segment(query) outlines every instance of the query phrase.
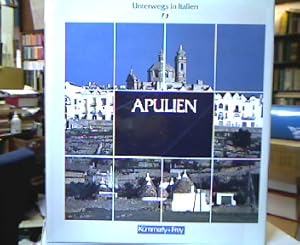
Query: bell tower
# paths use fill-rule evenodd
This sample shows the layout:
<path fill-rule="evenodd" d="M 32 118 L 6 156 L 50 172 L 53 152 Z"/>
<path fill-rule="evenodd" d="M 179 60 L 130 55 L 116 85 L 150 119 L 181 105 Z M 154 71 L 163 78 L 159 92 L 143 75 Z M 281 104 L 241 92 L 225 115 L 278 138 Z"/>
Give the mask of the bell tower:
<path fill-rule="evenodd" d="M 180 82 L 184 84 L 186 84 L 186 72 L 187 60 L 186 53 L 183 49 L 182 45 L 180 45 L 179 49 L 177 52 L 176 59 L 175 57 L 176 69 L 176 82 Z"/>

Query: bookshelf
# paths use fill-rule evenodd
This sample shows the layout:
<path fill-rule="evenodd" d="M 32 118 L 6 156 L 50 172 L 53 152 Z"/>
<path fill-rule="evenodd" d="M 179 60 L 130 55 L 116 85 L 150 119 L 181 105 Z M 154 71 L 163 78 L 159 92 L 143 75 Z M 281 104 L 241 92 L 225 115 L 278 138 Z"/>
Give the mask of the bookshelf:
<path fill-rule="evenodd" d="M 275 12 L 275 27 L 274 50 L 274 63 L 273 86 L 273 104 L 296 105 L 300 105 L 300 1 L 276 1 Z"/>
<path fill-rule="evenodd" d="M 22 58 L 25 84 L 31 86 L 36 90 L 42 92 L 44 87 L 44 36 L 43 31 L 36 31 L 38 32 L 24 33 L 22 35 Z"/>

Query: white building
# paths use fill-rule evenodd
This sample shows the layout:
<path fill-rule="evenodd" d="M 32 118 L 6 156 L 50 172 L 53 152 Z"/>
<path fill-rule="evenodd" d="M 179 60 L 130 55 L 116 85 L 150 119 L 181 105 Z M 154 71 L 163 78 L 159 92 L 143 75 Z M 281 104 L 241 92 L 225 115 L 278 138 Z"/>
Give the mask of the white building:
<path fill-rule="evenodd" d="M 113 116 L 113 103 L 114 99 L 112 90 L 106 90 L 101 88 L 95 84 L 91 83 L 87 86 L 79 86 L 72 84 L 69 82 L 65 82 L 65 106 L 66 120 L 73 119 L 101 120 L 112 120 Z"/>
<path fill-rule="evenodd" d="M 210 210 L 208 192 L 203 190 L 197 189 L 197 193 L 192 187 L 190 193 L 175 193 L 173 194 L 172 207 L 172 211 L 177 212 L 188 212 L 186 211 L 195 212 L 209 212 Z"/>
<path fill-rule="evenodd" d="M 193 182 L 191 181 L 186 172 L 185 170 L 183 174 L 176 184 L 173 194 L 173 198 L 171 206 L 172 211 L 177 212 L 209 212 L 211 208 L 209 195 L 210 191 L 206 190 L 197 189 L 197 191 L 195 191 L 195 186 Z"/>
<path fill-rule="evenodd" d="M 253 95 L 248 98 L 246 98 L 243 94 L 241 95 L 237 93 L 233 94 L 228 92 L 223 95 L 219 94 L 215 94 L 215 104 L 214 125 L 217 126 L 238 127 L 242 127 L 261 128 L 263 125 L 263 102 L 261 96 L 253 96 Z"/>
<path fill-rule="evenodd" d="M 219 193 L 219 191 L 216 195 L 216 204 L 219 205 L 236 206 L 236 201 L 234 199 L 234 193 Z"/>

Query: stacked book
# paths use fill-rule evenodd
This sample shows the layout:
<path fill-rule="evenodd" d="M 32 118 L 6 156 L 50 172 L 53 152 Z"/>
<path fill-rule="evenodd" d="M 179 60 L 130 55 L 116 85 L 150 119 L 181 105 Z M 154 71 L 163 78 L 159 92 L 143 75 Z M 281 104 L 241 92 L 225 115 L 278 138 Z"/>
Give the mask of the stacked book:
<path fill-rule="evenodd" d="M 5 100 L 0 100 L 0 135 L 3 134 L 9 133 L 10 131 L 10 122 L 9 117 L 10 113 L 10 109 L 9 105 L 6 104 Z"/>
<path fill-rule="evenodd" d="M 300 143 L 299 141 L 272 139 L 271 144 L 271 148 L 269 172 L 268 199 L 268 220 L 292 236 L 300 238 L 300 198 L 299 194 L 300 180 L 300 166 L 299 162 L 300 156 Z"/>
<path fill-rule="evenodd" d="M 4 98 L 4 100 L 6 104 L 9 109 L 8 109 L 10 116 L 14 114 L 16 111 L 21 120 L 22 124 L 22 130 L 30 130 L 34 128 L 35 126 L 35 120 L 36 115 L 40 110 L 39 104 L 40 102 L 40 95 L 38 92 L 31 90 L 18 90 L 14 89 L 10 90 L 1 90 L 1 94 Z"/>

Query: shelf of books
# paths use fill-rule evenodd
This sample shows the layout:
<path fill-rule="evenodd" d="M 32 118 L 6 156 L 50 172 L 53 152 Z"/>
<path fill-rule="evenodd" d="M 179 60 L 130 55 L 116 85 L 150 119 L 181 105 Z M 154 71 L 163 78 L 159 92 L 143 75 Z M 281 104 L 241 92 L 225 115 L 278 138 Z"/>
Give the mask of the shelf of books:
<path fill-rule="evenodd" d="M 276 31 L 274 47 L 274 65 L 273 88 L 274 93 L 273 102 L 275 104 L 281 104 L 296 105 L 300 104 L 300 1 L 297 2 L 293 1 L 291 3 L 277 4 L 275 10 L 275 15 Z"/>
<path fill-rule="evenodd" d="M 34 33 L 27 33 L 22 35 L 22 48 L 23 66 L 25 78 L 25 84 L 30 86 L 39 91 L 43 91 L 44 85 L 44 36 L 43 32 L 36 32 Z"/>

